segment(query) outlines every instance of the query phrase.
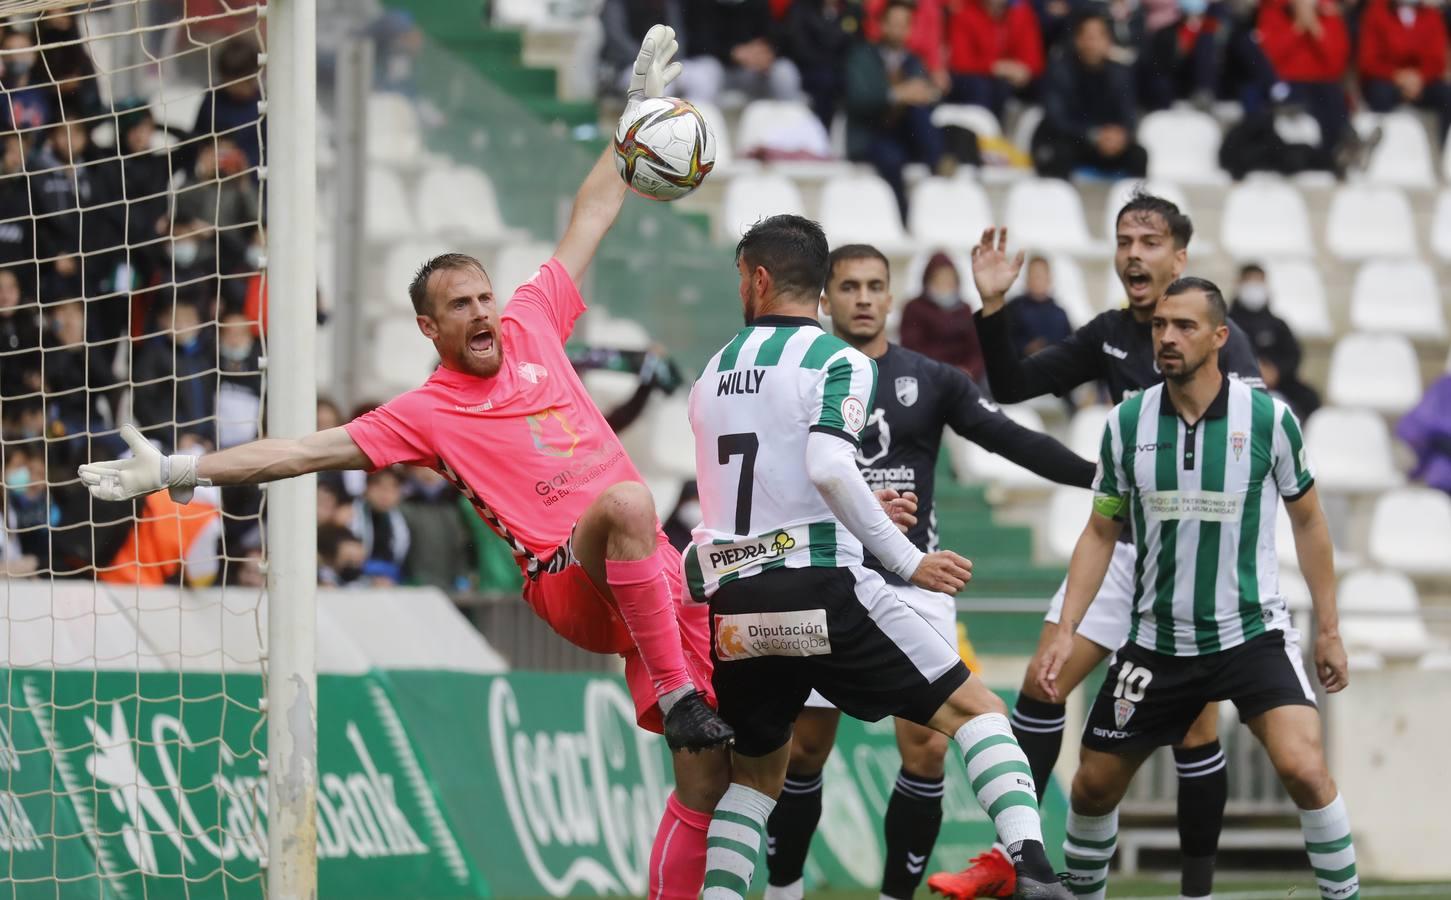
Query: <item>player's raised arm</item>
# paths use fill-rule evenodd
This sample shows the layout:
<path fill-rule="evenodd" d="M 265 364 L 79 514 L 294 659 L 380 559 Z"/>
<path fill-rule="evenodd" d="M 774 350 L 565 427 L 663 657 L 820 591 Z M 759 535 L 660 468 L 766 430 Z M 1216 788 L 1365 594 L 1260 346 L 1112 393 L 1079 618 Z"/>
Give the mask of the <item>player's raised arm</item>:
<path fill-rule="evenodd" d="M 110 501 L 126 500 L 167 488 L 176 502 L 188 503 L 195 487 L 263 483 L 325 470 L 358 469 L 370 467 L 370 460 L 342 427 L 328 429 L 300 439 L 262 439 L 198 458 L 185 454 L 163 455 L 132 426 L 125 425 L 120 433 L 134 454 L 127 459 L 81 465 L 79 475 L 95 499 Z"/>
<path fill-rule="evenodd" d="M 618 216 L 626 191 L 626 186 L 615 170 L 612 147 L 606 147 L 576 194 L 571 218 L 555 255 L 577 284 L 604 237 Z M 657 24 L 650 29 L 643 40 L 632 74 L 628 95 L 627 111 L 646 98 L 664 96 L 665 89 L 681 70 L 682 64 L 670 62 L 678 47 L 673 28 Z"/>

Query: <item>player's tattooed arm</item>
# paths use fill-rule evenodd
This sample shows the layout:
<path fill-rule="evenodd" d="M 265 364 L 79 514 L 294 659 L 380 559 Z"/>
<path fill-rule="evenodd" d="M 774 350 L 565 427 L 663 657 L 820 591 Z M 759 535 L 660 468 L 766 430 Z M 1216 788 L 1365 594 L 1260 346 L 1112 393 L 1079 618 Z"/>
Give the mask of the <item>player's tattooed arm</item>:
<path fill-rule="evenodd" d="M 1055 680 L 1072 651 L 1073 637 L 1087 610 L 1101 586 L 1110 564 L 1118 537 L 1123 526 L 1121 521 L 1104 515 L 1095 509 L 1077 543 L 1071 558 L 1064 600 L 1058 626 L 1050 642 L 1043 650 L 1041 662 L 1037 668 L 1039 688 L 1054 702 L 1061 702 Z"/>

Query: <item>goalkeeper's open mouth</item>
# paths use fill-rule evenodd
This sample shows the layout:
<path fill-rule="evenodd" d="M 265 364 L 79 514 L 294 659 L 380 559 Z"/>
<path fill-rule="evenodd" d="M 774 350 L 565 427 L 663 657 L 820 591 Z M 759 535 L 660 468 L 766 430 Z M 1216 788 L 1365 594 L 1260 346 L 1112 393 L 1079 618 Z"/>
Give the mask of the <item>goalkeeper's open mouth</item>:
<path fill-rule="evenodd" d="M 471 334 L 468 339 L 468 348 L 475 356 L 488 357 L 493 355 L 496 343 L 493 331 L 486 328 Z"/>

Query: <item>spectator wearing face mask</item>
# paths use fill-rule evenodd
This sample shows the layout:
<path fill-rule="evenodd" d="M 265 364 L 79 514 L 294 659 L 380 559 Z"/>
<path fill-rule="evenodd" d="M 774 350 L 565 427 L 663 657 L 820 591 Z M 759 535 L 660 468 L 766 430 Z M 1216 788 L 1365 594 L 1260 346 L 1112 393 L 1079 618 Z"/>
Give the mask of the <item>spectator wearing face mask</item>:
<path fill-rule="evenodd" d="M 1242 267 L 1230 316 L 1245 332 L 1256 351 L 1266 388 L 1284 399 L 1299 418 L 1304 419 L 1320 406 L 1320 399 L 1315 390 L 1299 380 L 1298 370 L 1302 356 L 1300 344 L 1287 323 L 1269 309 L 1270 297 L 1264 269 L 1258 265 L 1250 264 Z"/>
<path fill-rule="evenodd" d="M 133 358 L 133 413 L 143 434 L 161 445 L 164 452 L 172 452 L 178 430 L 194 431 L 214 444 L 216 437 L 217 358 L 214 329 L 203 323 L 201 310 L 192 302 L 179 300 L 170 313 L 158 316 L 159 333 L 142 345 Z"/>
<path fill-rule="evenodd" d="M 325 586 L 342 587 L 354 584 L 363 576 L 363 569 L 367 558 L 363 542 L 346 527 L 332 523 L 319 525 L 317 531 L 318 583 Z"/>
<path fill-rule="evenodd" d="M 254 270 L 260 261 L 260 210 L 255 185 L 250 178 L 239 176 L 248 164 L 241 151 L 228 140 L 217 140 L 215 148 L 208 142 L 198 149 L 191 179 L 175 194 L 172 252 L 179 281 L 212 274 L 233 275 Z M 241 279 L 224 279 L 224 291 L 232 303 L 240 305 L 247 287 Z"/>
<path fill-rule="evenodd" d="M 219 380 L 216 410 L 219 448 L 223 449 L 257 439 L 261 415 L 262 393 L 260 362 L 260 348 L 250 320 L 243 313 L 233 311 L 224 315 L 218 330 L 218 354 Z"/>
<path fill-rule="evenodd" d="M 929 261 L 924 272 L 922 294 L 904 306 L 900 332 L 901 346 L 962 370 L 981 385 L 984 381 L 985 365 L 971 310 L 962 298 L 960 274 L 951 259 L 946 253 L 937 253 Z"/>
<path fill-rule="evenodd" d="M 0 59 L 0 83 L 4 88 L 4 98 L 8 105 L 6 120 L 15 131 L 22 132 L 43 128 L 59 119 L 59 95 L 40 60 L 33 31 L 18 27 L 5 30 L 0 38 L 0 50 L 6 51 Z"/>
<path fill-rule="evenodd" d="M 1361 13 L 1358 52 L 1358 63 L 1363 99 L 1373 112 L 1388 112 L 1404 104 L 1433 111 L 1438 117 L 1439 133 L 1443 140 L 1451 123 L 1451 85 L 1447 79 L 1447 30 L 1441 9 L 1418 0 L 1370 0 Z"/>
<path fill-rule="evenodd" d="M 30 444 L 10 444 L 4 448 L 4 521 L 6 545 L 6 566 L 13 565 L 29 568 L 32 572 L 37 567 L 46 568 L 49 557 L 49 528 L 59 523 L 58 511 L 48 502 L 46 486 L 43 443 L 37 442 Z"/>

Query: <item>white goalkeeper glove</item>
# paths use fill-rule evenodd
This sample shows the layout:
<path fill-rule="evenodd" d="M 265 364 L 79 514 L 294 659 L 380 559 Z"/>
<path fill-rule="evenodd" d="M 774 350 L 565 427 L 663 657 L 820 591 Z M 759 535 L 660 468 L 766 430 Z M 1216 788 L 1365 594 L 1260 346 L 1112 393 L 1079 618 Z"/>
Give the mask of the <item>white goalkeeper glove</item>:
<path fill-rule="evenodd" d="M 173 501 L 184 504 L 191 500 L 195 487 L 212 485 L 210 481 L 197 476 L 197 457 L 185 454 L 164 455 L 145 439 L 134 426 L 124 425 L 119 432 L 134 454 L 128 459 L 84 464 L 79 469 L 79 476 L 94 498 L 107 501 L 123 501 L 167 488 Z"/>
<path fill-rule="evenodd" d="M 627 118 L 642 100 L 664 96 L 666 87 L 680 74 L 684 64 L 670 61 L 679 48 L 674 29 L 666 25 L 656 24 L 649 30 L 643 40 L 632 71 L 627 97 Z"/>

